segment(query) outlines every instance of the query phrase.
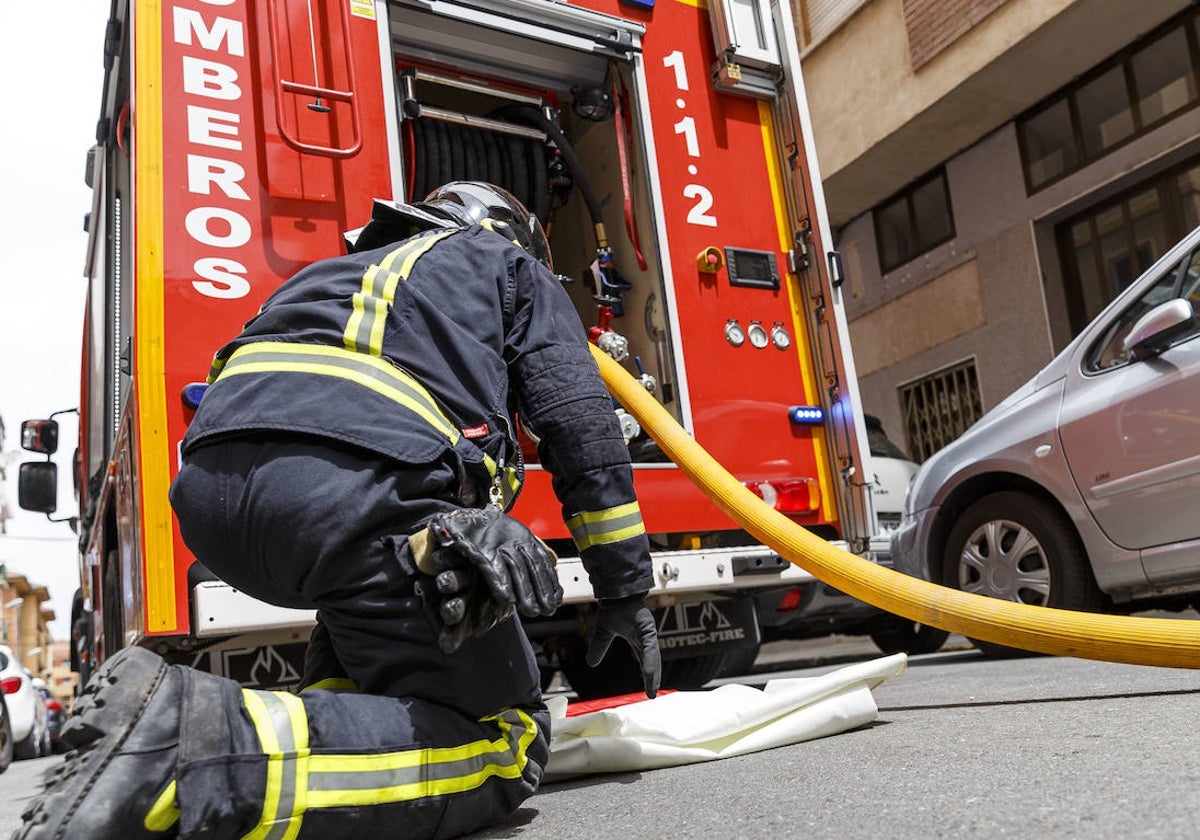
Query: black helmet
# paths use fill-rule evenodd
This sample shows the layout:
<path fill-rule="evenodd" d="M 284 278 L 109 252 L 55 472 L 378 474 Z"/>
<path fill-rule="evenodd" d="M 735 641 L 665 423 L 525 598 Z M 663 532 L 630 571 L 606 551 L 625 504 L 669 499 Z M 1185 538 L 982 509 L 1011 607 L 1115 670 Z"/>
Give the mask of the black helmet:
<path fill-rule="evenodd" d="M 547 267 L 552 269 L 552 259 L 548 242 L 540 222 L 509 192 L 492 184 L 476 181 L 454 181 L 441 186 L 420 203 L 404 204 L 376 199 L 373 205 L 372 219 L 365 227 L 347 234 L 347 241 L 351 252 L 370 250 L 407 238 L 421 231 L 439 228 L 461 228 L 481 226 L 499 233 L 528 252 Z"/>

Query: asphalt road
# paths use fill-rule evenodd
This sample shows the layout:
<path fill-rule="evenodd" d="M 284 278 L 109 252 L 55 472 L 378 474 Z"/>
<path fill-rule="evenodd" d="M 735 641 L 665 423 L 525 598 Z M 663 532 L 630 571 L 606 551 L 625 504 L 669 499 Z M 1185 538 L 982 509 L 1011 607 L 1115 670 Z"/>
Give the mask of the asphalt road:
<path fill-rule="evenodd" d="M 523 840 L 684 837 L 701 838 L 1174 838 L 1194 837 L 1200 805 L 1200 735 L 1195 724 L 1200 701 L 1200 671 L 1153 668 L 1050 657 L 987 661 L 954 636 L 947 651 L 910 659 L 908 670 L 874 690 L 880 714 L 873 724 L 831 737 L 749 755 L 678 768 L 586 778 L 546 786 L 520 808 L 508 823 L 471 836 L 475 840 L 509 838 Z M 765 647 L 753 674 L 735 680 L 761 686 L 771 676 L 813 676 L 879 654 L 866 640 L 838 638 L 816 642 L 777 642 Z M 62 758 L 15 762 L 0 778 L 0 837 L 13 829 L 43 770 Z"/>
<path fill-rule="evenodd" d="M 586 779 L 545 786 L 505 825 L 475 834 L 471 838 L 621 838 L 668 837 L 733 838 L 1190 838 L 1195 836 L 1200 802 L 1200 734 L 1195 726 L 1200 692 L 1200 672 L 1045 657 L 989 661 L 952 636 L 952 650 L 911 659 L 907 671 L 874 690 L 880 716 L 873 725 L 820 740 L 700 765 Z M 830 663 L 878 655 L 858 639 L 815 646 Z M 769 676 L 811 676 L 833 670 L 837 663 L 778 671 Z M 779 669 L 799 652 L 774 649 L 758 660 Z M 746 681 L 760 685 L 767 675 L 757 673 Z"/>

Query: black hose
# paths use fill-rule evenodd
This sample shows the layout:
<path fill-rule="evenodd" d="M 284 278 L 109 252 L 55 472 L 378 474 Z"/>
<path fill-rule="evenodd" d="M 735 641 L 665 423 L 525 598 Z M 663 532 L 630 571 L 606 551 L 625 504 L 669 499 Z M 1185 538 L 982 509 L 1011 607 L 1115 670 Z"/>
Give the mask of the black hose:
<path fill-rule="evenodd" d="M 411 121 L 414 128 L 414 147 L 413 151 L 414 159 L 412 194 L 410 200 L 416 202 L 423 200 L 431 191 L 429 174 L 432 156 L 431 149 L 431 134 L 428 120 L 418 118 Z"/>
<path fill-rule="evenodd" d="M 530 203 L 529 208 L 540 222 L 545 225 L 548 220 L 550 209 L 550 194 L 547 181 L 546 149 L 544 144 L 535 139 L 531 139 L 527 141 L 530 164 Z"/>
<path fill-rule="evenodd" d="M 481 130 L 481 137 L 484 149 L 484 158 L 486 162 L 486 178 L 490 183 L 500 185 L 506 182 L 507 178 L 502 160 L 503 156 L 496 133 L 490 130 Z"/>
<path fill-rule="evenodd" d="M 479 130 L 473 127 L 467 127 L 462 130 L 466 144 L 466 178 L 472 181 L 487 180 L 486 158 Z"/>
<path fill-rule="evenodd" d="M 510 181 L 507 188 L 526 208 L 530 202 L 528 196 L 529 186 L 528 162 L 525 156 L 524 146 L 520 138 L 513 136 L 506 136 L 505 141 L 510 167 Z"/>
<path fill-rule="evenodd" d="M 431 162 L 436 176 L 432 182 L 432 189 L 435 189 L 453 180 L 450 147 L 447 129 L 447 124 L 440 120 L 434 120 L 432 124 L 436 140 L 436 152 L 434 158 Z"/>
<path fill-rule="evenodd" d="M 573 149 L 555 123 L 546 117 L 538 107 L 522 103 L 515 103 L 500 107 L 493 113 L 515 121 L 535 125 L 547 133 L 562 154 L 578 185 L 594 225 L 598 226 L 602 224 L 602 213 L 600 204 Z"/>
<path fill-rule="evenodd" d="M 466 140 L 463 127 L 457 124 L 449 123 L 447 127 L 451 159 L 451 180 L 468 180 L 466 159 L 468 155 L 466 147 Z"/>

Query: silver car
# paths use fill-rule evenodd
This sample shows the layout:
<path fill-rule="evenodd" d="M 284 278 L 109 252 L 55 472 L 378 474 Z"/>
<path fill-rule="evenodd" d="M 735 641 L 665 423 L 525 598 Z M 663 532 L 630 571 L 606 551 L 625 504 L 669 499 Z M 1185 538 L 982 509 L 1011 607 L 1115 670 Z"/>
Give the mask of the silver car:
<path fill-rule="evenodd" d="M 909 486 L 900 527 L 893 534 L 892 559 L 900 571 L 962 590 L 1025 603 L 1089 611 L 1130 612 L 1151 608 L 1179 609 L 1200 605 L 1200 231 L 1198 227 L 1130 285 L 1050 363 L 957 439 L 924 462 Z M 983 642 L 975 644 L 986 652 L 1003 656 L 1013 651 Z"/>

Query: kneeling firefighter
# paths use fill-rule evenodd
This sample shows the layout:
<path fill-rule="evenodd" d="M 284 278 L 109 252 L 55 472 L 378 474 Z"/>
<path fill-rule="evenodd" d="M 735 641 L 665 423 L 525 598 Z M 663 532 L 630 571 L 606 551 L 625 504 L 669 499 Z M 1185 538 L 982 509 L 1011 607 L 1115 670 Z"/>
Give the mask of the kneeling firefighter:
<path fill-rule="evenodd" d="M 586 660 L 597 665 L 615 636 L 627 640 L 641 666 L 647 695 L 655 696 L 661 671 L 655 627 L 644 598 L 652 583 L 648 544 L 634 492 L 629 456 L 579 319 L 550 265 L 549 247 L 540 225 L 509 193 L 487 184 L 455 181 L 413 205 L 376 201 L 370 222 L 352 237 L 349 255 L 312 264 L 281 286 L 237 337 L 217 352 L 206 393 L 182 444 L 183 464 L 170 493 L 184 539 L 199 561 L 233 587 L 274 605 L 317 610 L 300 694 L 243 689 L 234 681 L 168 663 L 144 648 L 127 648 L 106 661 L 84 691 L 61 741 L 75 751 L 25 814 L 24 837 L 357 837 L 376 832 L 414 837 L 451 837 L 504 819 L 536 789 L 548 756 L 549 728 L 534 655 L 514 610 L 529 616 L 550 615 L 562 601 L 551 551 L 504 510 L 518 491 L 524 470 L 513 432 L 514 411 L 530 427 L 600 604 Z"/>

